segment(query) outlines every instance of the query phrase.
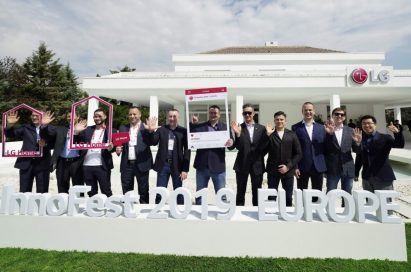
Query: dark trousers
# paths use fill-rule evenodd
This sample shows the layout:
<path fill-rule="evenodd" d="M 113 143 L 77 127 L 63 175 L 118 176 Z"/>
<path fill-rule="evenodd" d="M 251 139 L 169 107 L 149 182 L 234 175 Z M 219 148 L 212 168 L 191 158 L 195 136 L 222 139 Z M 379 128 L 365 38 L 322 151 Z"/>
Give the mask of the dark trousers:
<path fill-rule="evenodd" d="M 268 186 L 269 189 L 274 189 L 278 190 L 279 183 L 281 179 L 281 182 L 282 186 L 286 193 L 286 206 L 292 206 L 293 189 L 294 183 L 294 177 L 292 176 L 289 177 L 285 176 L 273 175 L 267 174 L 267 178 Z M 276 200 L 276 196 L 272 198 L 268 198 L 271 199 Z"/>
<path fill-rule="evenodd" d="M 169 163 L 165 163 L 164 168 L 163 166 L 162 170 L 157 173 L 157 187 L 163 187 L 167 188 L 169 179 L 171 175 L 174 190 L 180 187 L 182 187 L 182 181 L 179 173 L 175 173 L 171 168 L 171 166 Z M 184 203 L 184 199 L 182 195 L 181 194 L 177 196 L 177 204 L 179 205 L 183 205 Z M 161 195 L 157 194 L 155 199 L 155 203 L 158 204 L 161 200 Z"/>
<path fill-rule="evenodd" d="M 58 193 L 68 193 L 70 186 L 70 177 L 72 180 L 72 186 L 79 185 L 84 185 L 83 170 L 82 165 L 82 161 L 78 158 L 64 159 L 66 158 L 59 157 L 57 162 L 56 171 L 57 185 L 58 189 Z"/>
<path fill-rule="evenodd" d="M 262 187 L 262 185 L 263 175 L 261 174 L 256 175 L 252 169 L 251 169 L 247 172 L 236 172 L 237 191 L 236 198 L 236 205 L 239 206 L 244 206 L 245 204 L 245 196 L 248 178 L 249 174 L 251 178 L 252 194 L 252 202 L 253 206 L 257 206 L 258 204 L 258 189 Z"/>
<path fill-rule="evenodd" d="M 91 191 L 87 192 L 90 197 L 97 194 L 98 192 L 98 184 L 100 187 L 100 191 L 108 197 L 112 195 L 110 178 L 111 174 L 111 170 L 106 170 L 101 166 L 83 166 L 84 180 L 86 184 L 86 185 L 91 186 Z"/>
<path fill-rule="evenodd" d="M 311 188 L 315 190 L 319 190 L 322 191 L 323 183 L 323 173 L 320 173 L 313 169 L 309 172 L 302 172 L 301 171 L 300 176 L 297 180 L 297 188 L 302 190 L 307 189 L 308 189 L 308 182 L 311 177 Z M 313 197 L 313 201 L 316 202 L 318 199 L 318 197 Z"/>
<path fill-rule="evenodd" d="M 37 162 L 33 162 L 28 169 L 20 169 L 19 173 L 20 181 L 20 192 L 32 192 L 32 190 L 34 178 L 36 179 L 36 192 L 39 193 L 47 193 L 49 189 L 49 177 L 50 173 L 48 169 L 43 169 L 39 167 L 36 163 Z"/>
<path fill-rule="evenodd" d="M 149 204 L 149 171 L 141 172 L 136 166 L 134 161 L 128 161 L 125 170 L 121 172 L 121 182 L 122 186 L 123 194 L 125 194 L 129 191 L 134 191 L 134 177 L 137 179 L 138 191 L 140 198 L 140 204 Z"/>

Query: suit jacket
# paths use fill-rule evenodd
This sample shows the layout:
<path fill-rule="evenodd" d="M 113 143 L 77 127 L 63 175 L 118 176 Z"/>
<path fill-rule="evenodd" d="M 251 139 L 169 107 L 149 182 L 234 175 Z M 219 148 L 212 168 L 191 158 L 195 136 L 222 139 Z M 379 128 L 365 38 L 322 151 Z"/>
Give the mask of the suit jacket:
<path fill-rule="evenodd" d="M 378 177 L 383 181 L 389 183 L 396 179 L 395 175 L 389 162 L 389 155 L 391 148 L 404 148 L 404 138 L 402 133 L 395 133 L 394 138 L 387 134 L 382 134 L 377 131 L 369 142 L 367 142 L 367 137 L 363 137 L 361 145 L 357 147 L 357 150 L 360 154 L 363 168 L 362 175 L 362 179 L 367 179 L 371 177 Z"/>
<path fill-rule="evenodd" d="M 327 171 L 325 160 L 325 144 L 326 134 L 325 130 L 323 126 L 317 123 L 313 123 L 313 131 L 312 140 L 310 140 L 308 133 L 303 122 L 298 122 L 292 126 L 292 129 L 296 134 L 300 142 L 301 147 L 302 151 L 303 157 L 298 164 L 298 169 L 303 172 L 308 173 L 314 165 L 316 171 L 320 173 Z"/>
<path fill-rule="evenodd" d="M 50 168 L 50 172 L 54 171 L 56 168 L 57 162 L 60 155 L 63 151 L 65 147 L 66 137 L 69 130 L 69 128 L 65 126 L 56 126 L 48 125 L 46 129 L 47 129 L 47 134 L 50 139 L 53 143 L 53 149 L 54 147 L 53 153 L 51 157 Z"/>
<path fill-rule="evenodd" d="M 189 168 L 191 152 L 188 148 L 187 135 L 187 129 L 178 125 L 173 132 L 175 136 L 175 138 L 172 156 L 172 169 L 175 173 L 188 172 Z M 147 144 L 152 145 L 159 145 L 153 169 L 157 172 L 160 172 L 163 168 L 168 158 L 168 146 L 170 127 L 169 125 L 164 125 L 155 131 L 151 133 L 146 130 L 143 131 L 143 138 Z"/>
<path fill-rule="evenodd" d="M 6 137 L 9 137 L 21 139 L 23 142 L 22 150 L 27 151 L 35 151 L 39 149 L 37 141 L 37 135 L 35 126 L 31 123 L 32 124 L 24 124 L 20 127 L 16 128 L 14 127 L 10 127 L 5 129 L 5 133 Z M 18 157 L 14 166 L 16 168 L 22 170 L 28 169 L 34 162 L 38 169 L 44 170 L 48 170 L 51 158 L 50 148 L 47 144 L 43 149 L 43 157 Z M 41 130 L 40 133 L 47 143 L 47 138 L 42 135 L 46 136 Z M 41 128 L 42 131 L 45 128 Z"/>
<path fill-rule="evenodd" d="M 101 151 L 102 165 L 103 169 L 107 171 L 112 169 L 114 167 L 113 165 L 112 154 L 115 150 L 114 148 L 110 151 L 106 149 L 101 149 Z M 93 126 L 89 126 L 76 137 L 74 138 L 75 142 L 81 142 L 90 143 L 94 132 L 96 127 L 94 124 Z M 83 149 L 85 150 L 80 150 L 80 157 L 83 162 L 88 151 L 87 149 Z M 108 129 L 105 129 L 103 138 L 102 142 L 108 142 Z"/>
<path fill-rule="evenodd" d="M 264 161 L 264 150 L 268 139 L 265 127 L 259 124 L 255 123 L 253 137 L 253 141 L 251 142 L 249 133 L 245 123 L 242 123 L 240 137 L 235 136 L 234 145 L 230 149 L 236 148 L 238 152 L 233 169 L 237 172 L 242 172 L 247 173 L 252 169 L 256 175 L 263 174 L 265 170 Z"/>
<path fill-rule="evenodd" d="M 203 149 L 197 149 L 195 158 L 194 163 L 194 169 L 200 170 L 209 169 L 213 173 L 221 173 L 226 171 L 225 154 L 225 148 L 207 148 Z M 190 131 L 195 132 L 208 132 L 209 122 L 204 122 L 199 124 L 194 124 L 190 123 Z M 227 124 L 219 122 L 217 125 L 219 130 L 227 130 Z"/>
<path fill-rule="evenodd" d="M 285 129 L 282 140 L 281 140 L 276 130 L 270 135 L 265 152 L 268 153 L 267 165 L 266 169 L 268 174 L 272 175 L 290 177 L 294 175 L 295 169 L 298 163 L 302 157 L 302 153 L 300 144 L 298 139 L 295 133 L 291 130 Z M 289 171 L 283 175 L 278 172 L 278 165 L 284 164 L 288 167 Z"/>
<path fill-rule="evenodd" d="M 135 165 L 140 172 L 145 172 L 149 171 L 152 167 L 153 163 L 152 153 L 151 152 L 150 147 L 147 143 L 143 141 L 143 137 L 142 134 L 144 130 L 144 125 L 141 123 L 139 130 L 137 134 L 137 145 L 134 151 L 135 151 L 136 162 Z M 129 142 L 123 144 L 123 148 L 121 156 L 120 172 L 123 172 L 126 168 L 128 159 L 129 151 Z M 125 125 L 119 127 L 119 132 L 130 132 L 130 124 Z"/>
<path fill-rule="evenodd" d="M 355 150 L 356 144 L 352 138 L 353 129 L 347 126 L 343 126 L 342 137 L 341 142 L 341 146 L 339 145 L 335 134 L 329 135 L 328 133 L 326 136 L 326 155 L 327 175 L 338 176 L 346 176 L 351 178 L 355 178 L 355 167 L 351 149 Z"/>

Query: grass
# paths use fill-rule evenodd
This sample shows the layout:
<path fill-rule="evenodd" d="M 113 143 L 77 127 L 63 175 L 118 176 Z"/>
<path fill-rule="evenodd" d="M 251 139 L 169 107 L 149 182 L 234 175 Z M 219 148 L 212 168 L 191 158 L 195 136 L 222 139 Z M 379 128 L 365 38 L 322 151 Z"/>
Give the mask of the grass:
<path fill-rule="evenodd" d="M 383 260 L 360 260 L 326 259 L 319 259 L 307 258 L 303 259 L 269 258 L 237 258 L 191 257 L 164 255 L 132 254 L 70 252 L 7 248 L 0 248 L 0 271 L 122 271 L 411 271 L 411 265 L 407 262 L 398 262 Z M 406 234 L 408 259 L 411 260 L 411 224 L 406 224 Z"/>

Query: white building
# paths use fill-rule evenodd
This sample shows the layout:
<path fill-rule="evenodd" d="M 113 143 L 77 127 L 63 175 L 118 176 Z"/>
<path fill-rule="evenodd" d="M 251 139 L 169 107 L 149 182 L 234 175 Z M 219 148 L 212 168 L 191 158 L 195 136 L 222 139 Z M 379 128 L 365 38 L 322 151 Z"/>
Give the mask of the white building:
<path fill-rule="evenodd" d="M 351 53 L 308 47 L 282 47 L 273 42 L 263 47 L 233 47 L 197 54 L 178 54 L 171 56 L 175 66 L 174 72 L 131 72 L 114 74 L 100 77 L 84 78 L 82 88 L 91 95 L 110 97 L 119 100 L 128 101 L 138 105 L 150 105 L 151 116 L 158 115 L 158 107 L 178 108 L 182 114 L 181 124 L 185 124 L 185 101 L 184 90 L 189 89 L 216 87 L 227 87 L 231 118 L 242 122 L 241 107 L 244 103 L 254 104 L 258 110 L 260 123 L 272 122 L 274 111 L 283 110 L 288 115 L 288 127 L 301 119 L 301 104 L 307 101 L 315 103 L 317 113 L 324 121 L 329 113 L 327 107 L 345 106 L 347 111 L 347 119 L 357 119 L 360 115 L 371 114 L 377 118 L 380 130 L 385 131 L 385 108 L 395 108 L 396 118 L 401 120 L 399 107 L 411 107 L 411 70 L 396 70 L 391 66 L 383 66 L 385 53 Z M 206 115 L 207 105 L 197 110 Z"/>

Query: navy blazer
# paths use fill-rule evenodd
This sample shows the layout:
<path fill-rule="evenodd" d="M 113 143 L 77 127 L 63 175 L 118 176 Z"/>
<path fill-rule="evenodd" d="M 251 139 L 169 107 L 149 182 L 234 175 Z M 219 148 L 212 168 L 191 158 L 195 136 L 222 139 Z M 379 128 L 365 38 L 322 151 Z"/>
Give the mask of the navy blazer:
<path fill-rule="evenodd" d="M 110 152 L 106 149 L 101 149 L 102 166 L 104 170 L 109 171 L 107 170 L 111 170 L 114 166 L 113 165 L 112 155 L 111 153 L 115 151 L 114 147 Z M 76 137 L 75 138 L 75 142 L 81 142 L 90 143 L 94 132 L 96 127 L 94 124 L 93 126 L 89 126 Z M 89 149 L 83 149 L 85 150 L 80 150 L 80 157 L 83 163 L 88 150 Z M 103 143 L 108 142 L 108 129 L 105 129 L 103 139 Z M 114 129 L 113 132 L 115 131 Z"/>
<path fill-rule="evenodd" d="M 270 135 L 264 154 L 268 153 L 267 166 L 266 170 L 268 174 L 277 176 L 282 177 L 291 177 L 294 175 L 295 169 L 298 163 L 302 157 L 302 153 L 300 144 L 296 134 L 292 131 L 285 129 L 282 140 L 281 140 L 276 130 Z M 289 170 L 284 175 L 278 172 L 278 166 L 282 164 L 287 166 Z"/>
<path fill-rule="evenodd" d="M 151 152 L 150 147 L 147 143 L 143 141 L 143 138 L 142 134 L 145 129 L 143 123 L 141 123 L 139 130 L 137 134 L 137 148 L 135 148 L 135 154 L 136 160 L 135 167 L 141 172 L 145 172 L 149 171 L 152 167 L 153 163 L 152 153 Z M 123 149 L 122 150 L 120 168 L 120 173 L 126 170 L 129 152 L 129 142 L 122 144 Z M 128 125 L 123 125 L 119 127 L 119 132 L 130 132 L 130 124 L 126 124 Z"/>
<path fill-rule="evenodd" d="M 203 149 L 197 149 L 195 158 L 194 163 L 194 169 L 200 170 L 209 169 L 213 173 L 221 173 L 226 171 L 225 154 L 225 148 L 207 148 Z M 198 124 L 194 124 L 190 123 L 190 132 L 208 132 L 209 122 L 205 122 Z M 217 126 L 219 131 L 227 130 L 227 124 L 218 122 Z"/>
<path fill-rule="evenodd" d="M 322 173 L 327 170 L 325 160 L 325 147 L 326 133 L 323 125 L 313 122 L 313 129 L 312 142 L 310 139 L 304 123 L 301 121 L 292 126 L 292 130 L 296 133 L 300 143 L 302 151 L 303 157 L 298 164 L 298 169 L 302 172 L 309 173 L 313 166 L 318 173 Z"/>
<path fill-rule="evenodd" d="M 363 133 L 363 139 L 361 144 L 357 150 L 360 154 L 363 168 L 362 175 L 362 179 L 367 179 L 371 177 L 378 177 L 383 181 L 389 183 L 396 179 L 392 168 L 389 162 L 389 155 L 391 148 L 403 148 L 405 143 L 404 141 L 404 137 L 402 133 L 394 133 L 394 138 L 387 134 L 383 134 L 376 132 L 371 141 L 367 144 L 367 137 L 365 137 Z"/>
<path fill-rule="evenodd" d="M 247 172 L 251 169 L 253 169 L 254 174 L 257 175 L 263 174 L 265 170 L 264 159 L 264 151 L 268 138 L 265 127 L 259 124 L 255 123 L 253 137 L 253 141 L 251 142 L 249 133 L 245 123 L 242 123 L 240 137 L 235 136 L 234 145 L 230 149 L 236 148 L 238 151 L 237 155 L 233 169 L 237 172 Z"/>
<path fill-rule="evenodd" d="M 37 142 L 37 135 L 35 126 L 31 123 L 32 124 L 24 124 L 18 128 L 12 127 L 5 127 L 5 136 L 12 138 L 17 138 L 23 141 L 22 150 L 27 151 L 35 151 L 39 150 L 39 146 Z M 45 139 L 47 144 L 43 149 L 43 157 L 18 157 L 14 166 L 16 168 L 22 170 L 28 169 L 32 163 L 35 163 L 39 170 L 48 170 L 51 158 L 50 148 L 48 145 L 48 140 L 45 134 L 43 133 L 44 127 L 42 127 L 40 133 L 43 139 Z"/>
<path fill-rule="evenodd" d="M 353 129 L 347 126 L 343 126 L 343 129 L 341 142 L 341 146 L 339 145 L 335 134 L 329 135 L 331 134 L 326 134 L 326 155 L 327 175 L 334 176 L 346 176 L 350 178 L 355 178 L 355 168 L 354 161 L 352 155 L 352 149 L 355 150 L 356 146 L 356 142 L 352 139 Z"/>
<path fill-rule="evenodd" d="M 187 129 L 178 125 L 173 132 L 176 140 L 174 142 L 172 164 L 172 169 L 175 173 L 188 172 L 189 168 L 191 152 L 188 148 L 187 135 Z M 150 132 L 147 130 L 143 130 L 143 138 L 146 143 L 150 145 L 159 145 L 153 169 L 157 172 L 160 172 L 163 168 L 168 158 L 168 149 L 169 131 L 171 130 L 169 125 L 164 125 L 156 130 L 155 132 Z"/>

